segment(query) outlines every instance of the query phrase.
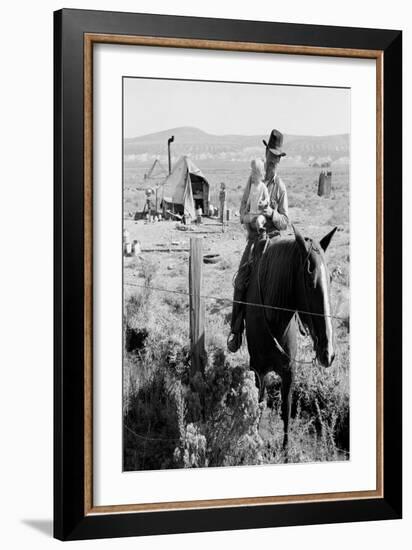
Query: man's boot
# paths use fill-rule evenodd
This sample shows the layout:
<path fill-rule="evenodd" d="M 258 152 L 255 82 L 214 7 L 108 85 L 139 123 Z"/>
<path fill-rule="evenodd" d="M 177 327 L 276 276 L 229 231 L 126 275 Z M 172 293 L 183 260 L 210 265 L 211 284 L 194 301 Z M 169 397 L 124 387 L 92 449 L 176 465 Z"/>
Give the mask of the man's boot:
<path fill-rule="evenodd" d="M 227 347 L 230 352 L 233 353 L 237 352 L 241 346 L 242 342 L 242 333 L 237 333 L 231 332 L 227 340 Z"/>

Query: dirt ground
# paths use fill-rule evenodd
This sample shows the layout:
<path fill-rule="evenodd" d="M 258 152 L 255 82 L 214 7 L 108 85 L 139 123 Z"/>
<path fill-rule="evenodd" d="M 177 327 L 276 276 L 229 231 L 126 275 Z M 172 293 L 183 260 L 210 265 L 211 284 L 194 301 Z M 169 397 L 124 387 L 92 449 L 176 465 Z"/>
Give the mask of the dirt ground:
<path fill-rule="evenodd" d="M 128 287 L 130 283 L 136 284 L 142 262 L 147 260 L 153 267 L 155 274 L 152 280 L 153 286 L 175 290 L 188 290 L 188 254 L 190 237 L 195 237 L 203 239 L 203 254 L 219 254 L 220 258 L 216 264 L 203 264 L 203 284 L 202 293 L 231 299 L 233 291 L 232 282 L 237 270 L 246 241 L 246 231 L 241 225 L 233 207 L 231 220 L 222 227 L 217 218 L 203 218 L 201 224 L 191 224 L 190 230 L 182 231 L 180 222 L 166 221 L 151 223 L 142 220 L 134 221 L 125 214 L 124 227 L 130 234 L 130 239 L 139 241 L 142 251 L 139 257 L 124 257 L 124 270 L 125 296 L 134 291 L 132 286 Z M 350 270 L 348 172 L 335 175 L 333 191 L 330 198 L 318 197 L 316 193 L 316 180 L 305 178 L 309 170 L 289 169 L 290 176 L 286 171 L 284 179 L 288 189 L 290 220 L 304 235 L 319 239 L 337 225 L 338 229 L 327 253 L 328 266 L 334 282 L 331 289 L 332 305 L 337 314 L 349 315 L 349 274 Z M 232 203 L 236 199 L 240 202 L 241 191 L 235 187 L 228 192 L 232 195 Z M 125 194 L 125 202 L 129 207 L 134 196 L 131 192 Z M 285 235 L 294 233 L 290 227 Z"/>
<path fill-rule="evenodd" d="M 133 221 L 134 213 L 144 205 L 144 192 L 136 187 L 125 186 L 124 197 L 124 228 L 129 231 L 131 241 L 139 240 L 142 251 L 139 257 L 124 257 L 125 297 L 139 291 L 138 287 L 127 285 L 139 283 L 143 263 L 149 264 L 153 270 L 152 285 L 173 290 L 188 291 L 188 254 L 190 237 L 203 238 L 203 254 L 219 254 L 220 260 L 214 264 L 204 264 L 202 294 L 229 299 L 233 296 L 233 282 L 246 241 L 246 232 L 239 222 L 238 209 L 249 170 L 249 163 L 213 163 L 201 167 L 209 181 L 212 202 L 216 199 L 221 180 L 226 182 L 231 219 L 223 228 L 217 219 L 204 217 L 200 225 L 192 224 L 190 232 L 177 229 L 182 224 L 172 221 L 163 221 L 150 224 L 142 220 Z M 306 236 L 319 239 L 337 225 L 338 229 L 326 254 L 327 264 L 332 277 L 331 296 L 332 310 L 336 316 L 349 317 L 350 242 L 349 227 L 349 165 L 332 167 L 332 192 L 329 198 L 317 196 L 319 168 L 300 166 L 281 166 L 279 172 L 288 190 L 290 221 Z M 139 166 L 132 169 L 128 167 L 137 182 L 144 172 L 144 167 Z M 216 300 L 208 300 L 206 304 L 206 315 L 216 309 Z M 230 303 L 219 303 L 225 320 L 230 310 Z M 349 344 L 348 335 L 343 333 L 338 335 L 346 349 Z M 294 234 L 291 228 L 284 234 Z M 180 295 L 182 302 L 188 299 Z"/>
<path fill-rule="evenodd" d="M 233 295 L 233 283 L 246 242 L 246 233 L 236 214 L 243 188 L 239 182 L 247 180 L 248 166 L 225 167 L 225 172 L 218 170 L 203 171 L 210 177 L 212 198 L 224 174 L 227 185 L 232 218 L 223 228 L 217 219 L 203 218 L 201 225 L 192 224 L 189 230 L 181 231 L 181 224 L 174 221 L 164 221 L 153 223 L 133 219 L 136 206 L 144 204 L 144 193 L 130 188 L 125 189 L 124 200 L 124 228 L 129 232 L 131 241 L 138 240 L 142 249 L 138 256 L 124 257 L 124 291 L 125 305 L 131 296 L 145 293 L 148 271 L 150 275 L 150 286 L 156 289 L 152 291 L 153 309 L 170 307 L 188 327 L 188 265 L 190 237 L 202 238 L 204 254 L 219 254 L 219 260 L 212 264 L 203 264 L 202 295 L 211 297 L 205 300 L 206 314 L 206 325 L 205 330 L 206 344 L 210 339 L 217 340 L 224 347 L 230 328 L 231 299 Z M 343 394 L 349 395 L 349 368 L 350 346 L 349 321 L 350 306 L 349 297 L 350 265 L 349 210 L 349 167 L 340 167 L 333 172 L 332 192 L 330 198 L 318 197 L 317 192 L 318 169 L 303 167 L 285 167 L 281 174 L 288 189 L 290 221 L 305 235 L 319 240 L 337 225 L 338 229 L 326 254 L 327 265 L 332 278 L 331 291 L 332 314 L 342 317 L 343 320 L 333 320 L 337 350 L 333 371 L 333 375 Z M 274 429 L 281 438 L 282 428 L 279 417 L 270 418 L 270 410 L 265 410 L 258 430 L 265 440 L 273 437 Z M 302 444 L 302 434 L 306 426 L 296 425 L 295 437 L 299 451 L 296 461 L 313 459 L 313 440 L 308 435 Z M 300 359 L 309 360 L 312 355 L 312 345 L 308 338 L 300 344 Z M 247 347 L 243 345 L 237 356 L 240 361 L 248 361 Z M 348 457 L 334 453 L 334 460 Z M 163 290 L 179 291 L 177 295 L 162 291 Z M 285 234 L 294 234 L 291 227 Z"/>

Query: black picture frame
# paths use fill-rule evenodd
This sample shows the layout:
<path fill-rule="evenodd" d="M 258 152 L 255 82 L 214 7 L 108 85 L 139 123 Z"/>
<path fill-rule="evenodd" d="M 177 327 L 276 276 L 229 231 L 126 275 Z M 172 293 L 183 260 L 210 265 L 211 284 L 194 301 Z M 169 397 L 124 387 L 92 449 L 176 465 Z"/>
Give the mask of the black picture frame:
<path fill-rule="evenodd" d="M 185 17 L 64 9 L 54 14 L 54 238 L 54 534 L 57 539 L 66 540 L 209 531 L 390 519 L 401 518 L 402 512 L 402 233 L 402 31 Z M 383 496 L 379 498 L 351 499 L 323 502 L 305 502 L 148 512 L 86 514 L 84 501 L 85 487 L 85 469 L 84 311 L 85 305 L 84 282 L 85 265 L 84 258 L 84 37 L 88 33 L 229 41 L 327 48 L 343 48 L 381 51 L 383 56 L 383 240 L 384 254 L 383 277 L 384 338 L 383 419 Z"/>

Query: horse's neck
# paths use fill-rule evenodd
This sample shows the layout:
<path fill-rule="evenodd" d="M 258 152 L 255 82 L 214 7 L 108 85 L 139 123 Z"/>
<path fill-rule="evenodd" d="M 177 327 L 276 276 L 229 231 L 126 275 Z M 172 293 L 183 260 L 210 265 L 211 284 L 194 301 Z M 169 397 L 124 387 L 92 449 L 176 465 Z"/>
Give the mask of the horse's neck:
<path fill-rule="evenodd" d="M 302 273 L 300 270 L 296 272 L 294 284 L 294 306 L 297 312 L 302 311 L 306 311 L 308 308 L 305 286 L 304 285 L 304 278 Z"/>
<path fill-rule="evenodd" d="M 269 307 L 266 311 L 268 312 L 266 316 L 273 330 L 273 334 L 278 338 L 282 337 L 289 325 L 300 303 L 300 295 L 298 299 L 299 290 L 297 293 L 297 288 L 299 283 L 298 270 L 293 263 L 293 254 L 289 259 L 289 263 L 278 266 L 281 268 L 274 277 L 278 280 L 272 281 L 270 272 L 266 272 L 266 286 L 270 286 L 271 282 L 276 284 L 277 291 L 274 296 L 268 297 L 265 301 Z M 279 258 L 279 261 L 284 261 Z"/>

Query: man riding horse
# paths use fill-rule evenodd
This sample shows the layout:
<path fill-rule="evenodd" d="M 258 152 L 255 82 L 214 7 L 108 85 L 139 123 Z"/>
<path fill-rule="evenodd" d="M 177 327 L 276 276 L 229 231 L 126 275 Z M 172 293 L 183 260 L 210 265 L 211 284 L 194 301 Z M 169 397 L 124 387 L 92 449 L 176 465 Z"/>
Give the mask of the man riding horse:
<path fill-rule="evenodd" d="M 269 204 L 263 208 L 262 212 L 266 219 L 266 232 L 268 238 L 278 234 L 282 230 L 286 230 L 289 222 L 287 193 L 285 185 L 276 172 L 281 158 L 287 154 L 282 150 L 283 140 L 283 134 L 277 130 L 273 128 L 268 143 L 263 139 L 266 150 L 266 159 L 265 166 L 266 172 L 265 181 L 269 194 Z M 234 300 L 232 312 L 231 329 L 227 344 L 229 351 L 234 353 L 240 348 L 245 324 L 245 305 L 237 302 L 245 302 L 252 266 L 251 253 L 262 239 L 253 225 L 247 224 L 248 235 L 247 242 L 234 283 Z M 240 209 L 240 222 L 244 223 L 243 219 L 247 213 L 248 205 L 248 197 L 250 189 L 250 180 L 242 198 Z"/>

